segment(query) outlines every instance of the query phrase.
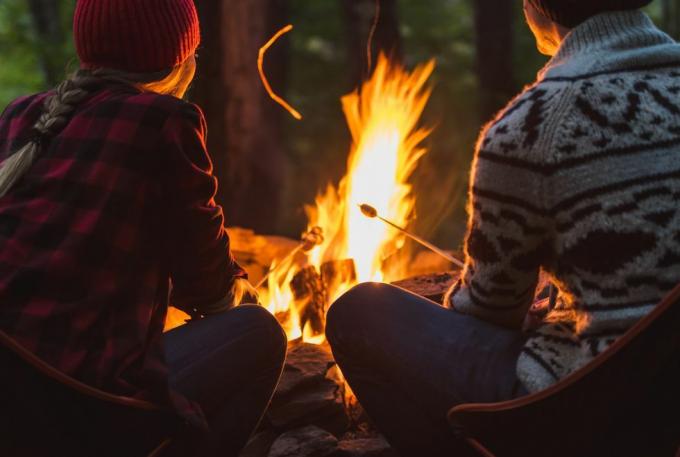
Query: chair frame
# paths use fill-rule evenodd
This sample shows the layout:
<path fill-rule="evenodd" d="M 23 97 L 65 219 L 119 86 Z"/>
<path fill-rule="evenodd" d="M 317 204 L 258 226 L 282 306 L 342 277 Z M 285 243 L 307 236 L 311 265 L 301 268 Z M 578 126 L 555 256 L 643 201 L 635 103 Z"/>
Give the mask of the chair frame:
<path fill-rule="evenodd" d="M 642 318 L 605 350 L 586 365 L 572 373 L 546 389 L 513 400 L 491 403 L 469 403 L 456 406 L 449 411 L 448 418 L 456 434 L 461 437 L 480 455 L 484 457 L 497 457 L 494 453 L 482 443 L 480 439 L 470 435 L 464 424 L 466 416 L 475 416 L 490 415 L 494 413 L 518 409 L 536 404 L 564 391 L 571 387 L 608 362 L 632 341 L 642 333 L 657 319 L 674 306 L 680 306 L 680 285 L 678 285 L 648 314 Z M 680 446 L 675 456 L 680 457 Z"/>
<path fill-rule="evenodd" d="M 150 402 L 129 397 L 111 394 L 95 388 L 73 378 L 56 369 L 32 353 L 11 337 L 5 331 L 0 331 L 0 347 L 14 353 L 31 367 L 37 370 L 38 374 L 50 379 L 79 394 L 105 403 L 122 406 L 130 409 L 167 415 L 167 411 Z M 172 437 L 169 433 L 146 457 L 160 457 L 172 442 Z"/>

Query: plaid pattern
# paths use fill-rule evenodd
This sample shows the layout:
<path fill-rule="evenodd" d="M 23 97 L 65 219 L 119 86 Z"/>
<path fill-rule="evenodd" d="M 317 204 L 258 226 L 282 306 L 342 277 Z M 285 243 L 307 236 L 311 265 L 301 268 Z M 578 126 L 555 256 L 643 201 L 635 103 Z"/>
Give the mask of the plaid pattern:
<path fill-rule="evenodd" d="M 113 393 L 146 399 L 167 405 L 171 402 L 188 416 L 200 417 L 200 411 L 169 392 L 161 338 L 168 302 L 193 315 L 200 312 L 201 304 L 211 304 L 226 296 L 235 277 L 246 277 L 231 255 L 221 208 L 213 202 L 217 184 L 205 146 L 206 124 L 199 108 L 172 97 L 138 92 L 130 87 L 110 86 L 95 92 L 76 112 L 64 130 L 42 148 L 40 156 L 27 174 L 0 202 L 0 328 L 56 368 L 88 384 Z M 16 99 L 0 118 L 0 161 L 28 141 L 47 93 Z"/>

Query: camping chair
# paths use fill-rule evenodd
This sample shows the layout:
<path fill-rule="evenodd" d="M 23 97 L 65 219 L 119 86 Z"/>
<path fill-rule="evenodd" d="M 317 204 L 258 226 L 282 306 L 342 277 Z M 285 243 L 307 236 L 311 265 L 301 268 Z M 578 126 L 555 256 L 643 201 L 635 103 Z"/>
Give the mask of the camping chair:
<path fill-rule="evenodd" d="M 457 435 L 462 438 L 481 455 L 487 457 L 523 456 L 576 457 L 603 456 L 630 457 L 680 456 L 680 337 L 680 286 L 676 286 L 660 304 L 602 353 L 588 364 L 547 389 L 515 400 L 485 404 L 465 404 L 454 407 L 449 411 L 448 418 Z"/>
<path fill-rule="evenodd" d="M 110 394 L 91 387 L 64 374 L 50 366 L 27 350 L 6 334 L 0 331 L 0 365 L 2 372 L 0 384 L 2 399 L 0 426 L 0 455 L 17 457 L 38 456 L 137 456 L 158 457 L 168 448 L 171 438 L 181 425 L 179 417 L 148 402 Z"/>

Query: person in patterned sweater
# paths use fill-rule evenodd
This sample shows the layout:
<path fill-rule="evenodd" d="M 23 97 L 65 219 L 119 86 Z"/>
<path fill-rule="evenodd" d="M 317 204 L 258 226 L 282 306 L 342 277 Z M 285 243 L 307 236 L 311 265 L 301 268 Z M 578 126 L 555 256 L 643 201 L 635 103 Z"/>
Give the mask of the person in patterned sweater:
<path fill-rule="evenodd" d="M 195 74 L 195 52 L 200 40 L 198 17 L 192 0 L 78 0 L 74 18 L 74 37 L 82 68 L 52 91 L 20 98 L 9 105 L 0 118 L 0 330 L 57 369 L 85 383 L 108 392 L 148 400 L 180 414 L 190 426 L 187 435 L 174 443 L 191 449 L 177 454 L 236 456 L 260 420 L 281 374 L 287 338 L 274 317 L 259 305 L 237 306 L 250 287 L 245 273 L 231 255 L 222 209 L 213 201 L 218 187 L 206 147 L 206 124 L 200 108 L 181 99 Z M 189 323 L 163 335 L 164 322 L 169 303 L 193 316 Z"/>
<path fill-rule="evenodd" d="M 543 389 L 588 363 L 655 306 L 680 280 L 680 66 L 680 47 L 639 9 L 652 0 L 524 0 L 525 13 L 541 52 L 553 56 L 536 79 L 485 127 L 478 142 L 470 179 L 465 267 L 461 278 L 448 293 L 443 308 L 389 285 L 361 284 L 339 299 L 329 310 L 327 335 L 339 365 L 370 417 L 403 455 L 454 455 L 458 443 L 450 436 L 445 418 L 448 409 L 463 402 L 489 402 L 506 400 Z M 539 325 L 526 333 L 522 327 L 533 302 L 541 269 L 559 289 L 558 301 Z"/>

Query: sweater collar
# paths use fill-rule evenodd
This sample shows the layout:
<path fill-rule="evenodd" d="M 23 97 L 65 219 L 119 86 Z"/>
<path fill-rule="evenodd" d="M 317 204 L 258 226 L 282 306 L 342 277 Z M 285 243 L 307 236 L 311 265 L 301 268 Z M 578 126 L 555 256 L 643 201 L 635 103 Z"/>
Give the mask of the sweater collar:
<path fill-rule="evenodd" d="M 557 53 L 550 62 L 556 63 L 572 57 L 577 54 L 586 53 L 595 53 L 601 50 L 612 49 L 623 50 L 674 42 L 669 36 L 659 30 L 645 13 L 639 10 L 627 10 L 629 11 L 608 12 L 590 18 L 576 27 L 566 36 Z"/>

